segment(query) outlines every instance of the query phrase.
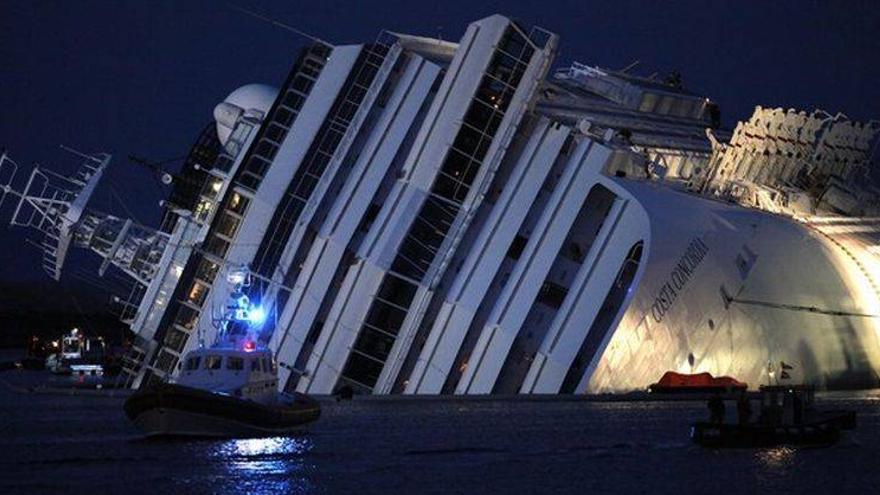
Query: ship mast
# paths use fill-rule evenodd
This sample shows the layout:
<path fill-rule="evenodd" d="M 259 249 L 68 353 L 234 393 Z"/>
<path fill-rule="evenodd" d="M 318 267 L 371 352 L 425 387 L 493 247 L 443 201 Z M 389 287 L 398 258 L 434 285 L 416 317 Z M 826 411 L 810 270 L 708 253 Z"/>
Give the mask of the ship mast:
<path fill-rule="evenodd" d="M 37 235 L 38 241 L 31 240 L 43 253 L 43 269 L 54 280 L 59 281 L 70 246 L 88 249 L 104 259 L 97 273 L 102 277 L 110 266 L 114 266 L 139 284 L 149 285 L 169 238 L 167 234 L 126 219 L 107 214 L 88 207 L 90 199 L 113 157 L 106 153 L 87 154 L 62 145 L 62 149 L 83 160 L 76 172 L 67 177 L 37 165 L 32 168 L 23 187 L 15 187 L 16 176 L 23 168 L 4 151 L 0 158 L 0 207 L 9 198 L 16 203 L 9 225 L 26 229 Z"/>

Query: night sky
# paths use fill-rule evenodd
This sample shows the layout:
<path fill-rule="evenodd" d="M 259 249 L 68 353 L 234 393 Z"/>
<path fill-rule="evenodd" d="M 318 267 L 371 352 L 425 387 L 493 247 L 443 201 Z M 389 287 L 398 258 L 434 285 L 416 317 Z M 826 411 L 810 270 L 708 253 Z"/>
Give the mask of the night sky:
<path fill-rule="evenodd" d="M 93 205 L 155 226 L 162 190 L 148 171 L 127 161 L 130 154 L 157 161 L 185 155 L 203 127 L 210 121 L 213 107 L 236 87 L 253 82 L 280 85 L 304 40 L 294 34 L 242 14 L 221 1 L 117 1 L 59 2 L 4 0 L 0 3 L 0 143 L 21 165 L 35 161 L 69 173 L 78 164 L 57 148 L 61 143 L 89 151 L 108 151 L 116 156 Z M 720 104 L 725 126 L 748 117 L 756 104 L 843 112 L 856 120 L 880 119 L 880 66 L 880 5 L 876 2 L 755 1 L 721 2 L 574 1 L 562 2 L 430 1 L 334 2 L 327 1 L 235 2 L 337 44 L 371 41 L 384 29 L 457 40 L 469 22 L 496 12 L 512 16 L 527 25 L 538 25 L 561 35 L 557 67 L 576 61 L 617 69 L 641 59 L 637 74 L 682 72 L 687 89 L 707 95 Z M 24 245 L 22 231 L 0 228 L 0 308 L 26 294 L 39 293 L 47 304 L 64 309 L 77 295 L 81 304 L 96 304 L 106 296 L 75 277 L 93 269 L 88 254 L 73 256 L 71 273 L 61 285 L 53 283 L 39 270 L 40 253 Z M 5 226 L 10 213 L 4 205 L 0 220 Z"/>

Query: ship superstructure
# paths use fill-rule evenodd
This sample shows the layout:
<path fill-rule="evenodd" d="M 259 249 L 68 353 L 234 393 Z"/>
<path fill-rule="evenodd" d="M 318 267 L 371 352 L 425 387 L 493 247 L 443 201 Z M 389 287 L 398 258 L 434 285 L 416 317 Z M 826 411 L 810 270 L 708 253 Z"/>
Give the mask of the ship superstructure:
<path fill-rule="evenodd" d="M 257 336 L 276 353 L 282 390 L 322 394 L 347 386 L 360 393 L 455 394 L 573 393 L 642 389 L 670 370 L 731 375 L 756 386 L 765 377 L 767 361 L 799 362 L 804 378 L 825 385 L 876 385 L 880 360 L 876 198 L 866 179 L 879 125 L 852 122 L 844 116 L 757 108 L 754 116 L 731 133 L 720 129 L 720 108 L 709 99 L 684 90 L 678 75 L 661 80 L 579 64 L 551 71 L 559 40 L 555 34 L 496 15 L 472 23 L 457 43 L 387 31 L 371 44 L 333 46 L 319 40 L 302 50 L 280 89 L 251 84 L 238 89 L 214 110 L 215 123 L 199 139 L 167 205 L 169 212 L 158 234 L 165 246 L 133 292 L 128 320 L 139 339 L 127 370 L 131 385 L 176 377 L 182 355 L 215 337 L 217 316 L 237 285 L 228 274 L 247 271 L 249 304 L 262 315 Z"/>

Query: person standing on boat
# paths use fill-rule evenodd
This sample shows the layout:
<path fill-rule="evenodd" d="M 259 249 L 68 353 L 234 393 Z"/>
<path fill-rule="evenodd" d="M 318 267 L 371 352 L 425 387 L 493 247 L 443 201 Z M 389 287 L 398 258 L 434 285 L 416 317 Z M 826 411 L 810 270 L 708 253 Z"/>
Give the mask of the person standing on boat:
<path fill-rule="evenodd" d="M 724 402 L 721 396 L 718 392 L 715 392 L 708 401 L 708 408 L 710 412 L 710 422 L 719 424 L 722 423 L 725 415 L 725 407 Z"/>
<path fill-rule="evenodd" d="M 792 398 L 793 418 L 794 424 L 799 425 L 803 422 L 803 400 L 801 399 L 799 391 L 795 391 Z"/>
<path fill-rule="evenodd" d="M 738 420 L 740 425 L 744 425 L 748 424 L 751 418 L 752 413 L 751 404 L 746 391 L 744 389 L 740 394 L 737 402 L 737 406 Z"/>

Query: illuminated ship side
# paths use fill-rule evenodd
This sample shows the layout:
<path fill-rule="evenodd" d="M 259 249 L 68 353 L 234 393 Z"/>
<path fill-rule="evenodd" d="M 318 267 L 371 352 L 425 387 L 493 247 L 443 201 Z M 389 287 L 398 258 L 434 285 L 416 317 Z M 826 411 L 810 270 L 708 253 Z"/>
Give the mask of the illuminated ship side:
<path fill-rule="evenodd" d="M 388 32 L 369 44 L 334 46 L 317 41 L 302 51 L 278 91 L 254 84 L 235 91 L 214 112 L 216 124 L 205 131 L 175 187 L 163 229 L 169 245 L 132 298 L 129 320 L 139 339 L 128 370 L 132 385 L 176 377 L 181 356 L 215 337 L 218 310 L 234 290 L 227 274 L 245 269 L 252 280 L 247 297 L 266 316 L 257 333 L 279 361 L 279 386 L 288 392 L 331 393 L 346 385 L 358 393 L 454 394 L 573 393 L 643 389 L 669 370 L 729 375 L 756 386 L 767 378 L 767 362 L 794 362 L 799 377 L 827 386 L 876 385 L 879 363 L 876 193 L 864 184 L 878 125 L 853 123 L 845 117 L 761 108 L 731 133 L 719 129 L 720 111 L 710 99 L 683 90 L 678 75 L 660 80 L 578 64 L 551 73 L 558 37 L 496 15 L 472 23 L 457 43 Z"/>

